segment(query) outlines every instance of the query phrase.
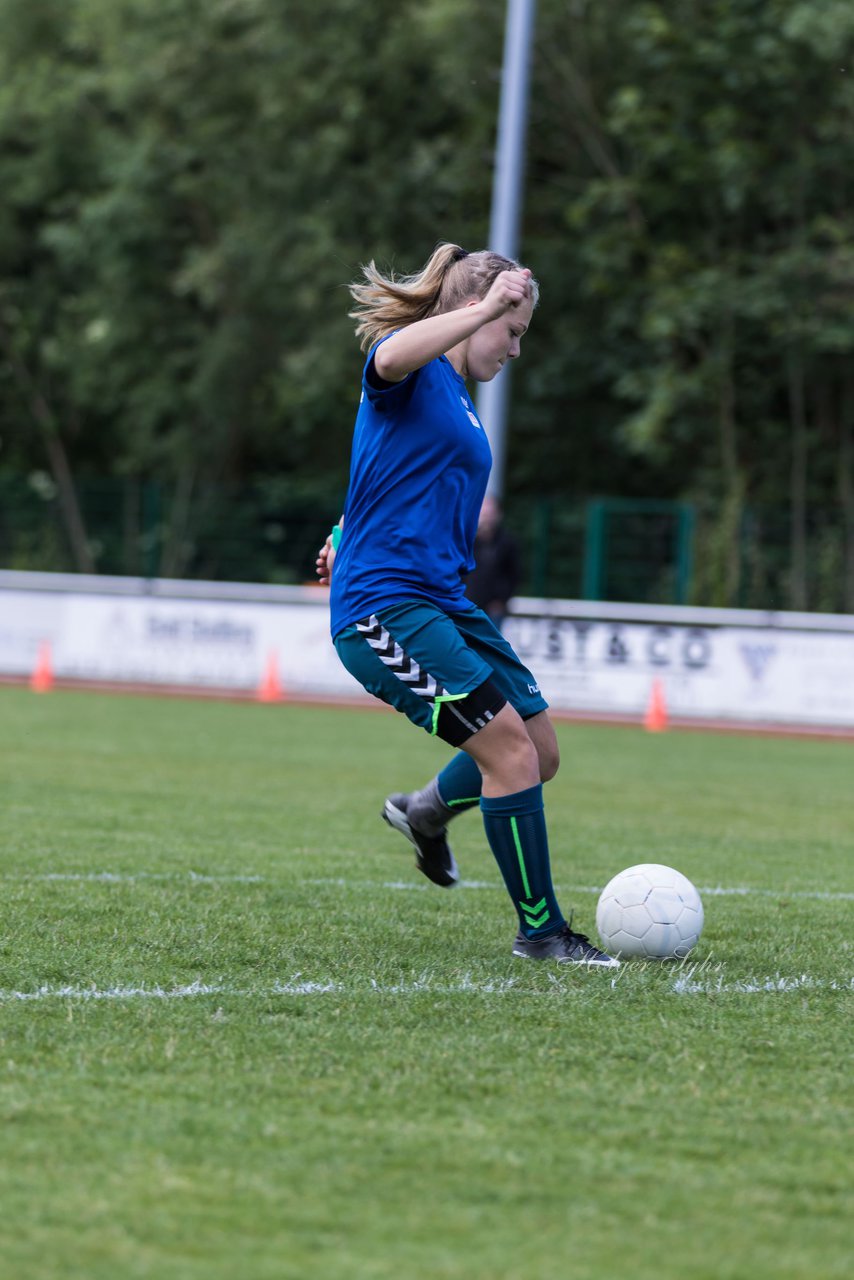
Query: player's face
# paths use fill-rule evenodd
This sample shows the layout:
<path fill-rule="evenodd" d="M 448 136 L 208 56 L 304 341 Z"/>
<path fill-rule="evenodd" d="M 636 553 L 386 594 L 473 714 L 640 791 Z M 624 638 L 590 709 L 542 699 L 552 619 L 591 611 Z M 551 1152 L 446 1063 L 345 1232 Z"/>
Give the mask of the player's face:
<path fill-rule="evenodd" d="M 486 382 L 494 378 L 507 361 L 520 356 L 520 342 L 530 323 L 533 310 L 533 300 L 525 300 L 480 328 L 469 338 L 466 353 L 466 370 L 469 377 L 481 382 Z"/>

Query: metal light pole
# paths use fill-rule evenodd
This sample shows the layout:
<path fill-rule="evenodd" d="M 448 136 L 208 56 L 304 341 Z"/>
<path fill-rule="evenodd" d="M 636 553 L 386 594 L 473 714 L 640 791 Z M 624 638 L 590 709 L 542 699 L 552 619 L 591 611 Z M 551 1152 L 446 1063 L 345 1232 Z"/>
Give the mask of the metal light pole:
<path fill-rule="evenodd" d="M 514 260 L 518 252 L 521 203 L 523 184 L 530 59 L 536 0 L 508 0 L 505 27 L 503 63 L 489 239 L 489 248 Z M 504 486 L 506 422 L 510 366 L 490 382 L 482 384 L 477 399 L 478 411 L 488 436 L 493 455 L 493 464 L 488 491 L 500 499 Z"/>

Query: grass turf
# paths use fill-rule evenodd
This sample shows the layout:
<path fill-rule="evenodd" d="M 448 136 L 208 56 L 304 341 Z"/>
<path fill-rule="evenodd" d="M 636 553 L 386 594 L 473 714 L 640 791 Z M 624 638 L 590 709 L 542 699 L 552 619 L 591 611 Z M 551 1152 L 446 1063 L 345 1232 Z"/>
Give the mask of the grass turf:
<path fill-rule="evenodd" d="M 686 966 L 626 964 L 616 975 L 523 964 L 508 955 L 516 925 L 474 813 L 458 820 L 454 844 L 467 884 L 451 893 L 432 888 L 412 868 L 408 845 L 377 818 L 384 793 L 426 780 L 447 756 L 392 713 L 226 704 L 0 689 L 2 890 L 0 940 L 1 1259 L 9 1280 L 114 1280 L 116 1276 L 227 1280 L 349 1276 L 349 1280 L 504 1280 L 525 1273 L 632 1279 L 846 1277 L 853 1271 L 850 1135 L 854 982 L 851 942 L 854 744 L 559 726 L 564 767 L 546 791 L 556 885 L 578 928 L 593 932 L 596 889 L 622 867 L 643 860 L 673 863 L 705 890 L 706 933 Z"/>

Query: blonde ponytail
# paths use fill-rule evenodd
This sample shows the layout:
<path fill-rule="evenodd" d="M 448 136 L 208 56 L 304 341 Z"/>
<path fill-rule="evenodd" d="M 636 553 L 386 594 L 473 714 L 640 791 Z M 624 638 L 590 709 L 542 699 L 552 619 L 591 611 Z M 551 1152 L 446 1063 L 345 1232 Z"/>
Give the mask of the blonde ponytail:
<path fill-rule="evenodd" d="M 498 274 L 505 270 L 520 269 L 520 264 L 490 251 L 467 252 L 457 245 L 441 242 L 420 272 L 399 277 L 382 275 L 373 260 L 362 268 L 363 280 L 351 283 L 350 292 L 357 305 L 348 315 L 357 321 L 356 332 L 364 352 L 394 331 L 431 315 L 457 309 L 470 299 L 484 297 Z M 538 299 L 538 284 L 532 279 L 531 286 L 535 306 Z"/>

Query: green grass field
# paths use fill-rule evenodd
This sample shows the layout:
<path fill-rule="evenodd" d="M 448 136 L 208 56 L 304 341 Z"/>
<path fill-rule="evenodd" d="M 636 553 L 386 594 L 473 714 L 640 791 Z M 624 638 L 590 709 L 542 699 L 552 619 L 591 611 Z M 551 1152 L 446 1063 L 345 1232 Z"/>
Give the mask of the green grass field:
<path fill-rule="evenodd" d="M 466 883 L 452 892 L 435 889 L 414 871 L 406 843 L 377 817 L 385 793 L 426 781 L 447 754 L 390 712 L 170 700 L 0 688 L 2 907 L 0 994 L 0 1274 L 4 1280 L 309 1280 L 501 1280 L 552 1275 L 578 1280 L 848 1279 L 854 1272 L 851 1117 L 854 980 L 854 744 L 559 725 L 563 770 L 546 790 L 555 880 L 577 929 L 592 933 L 597 886 L 634 861 L 662 861 L 679 867 L 704 891 L 706 933 L 685 966 L 628 963 L 616 974 L 527 965 L 508 954 L 516 926 L 475 813 L 459 818 L 454 844 Z"/>

